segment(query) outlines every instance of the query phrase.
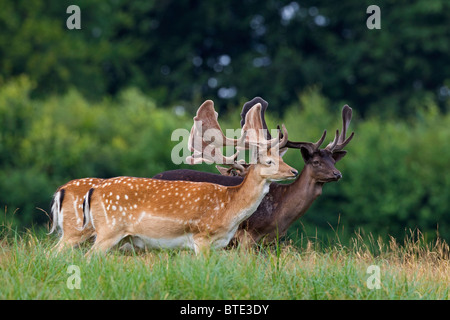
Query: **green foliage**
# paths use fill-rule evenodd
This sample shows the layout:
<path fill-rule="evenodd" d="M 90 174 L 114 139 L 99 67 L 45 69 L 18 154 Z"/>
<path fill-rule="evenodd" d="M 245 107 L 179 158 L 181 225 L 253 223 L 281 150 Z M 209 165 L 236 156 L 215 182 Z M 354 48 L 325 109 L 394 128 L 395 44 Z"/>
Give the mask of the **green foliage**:
<path fill-rule="evenodd" d="M 33 84 L 25 77 L 20 77 L 0 88 L 0 206 L 6 209 L 6 216 L 13 216 L 19 227 L 45 223 L 49 220 L 37 207 L 49 211 L 50 198 L 57 187 L 73 179 L 86 177 L 141 176 L 150 177 L 160 172 L 190 166 L 173 164 L 171 157 L 172 149 L 182 140 L 171 141 L 172 132 L 180 127 L 187 131 L 191 126 L 193 113 L 178 114 L 171 108 L 162 109 L 137 89 L 127 89 L 113 98 L 105 98 L 95 103 L 90 103 L 74 89 L 62 96 L 53 96 L 43 100 L 29 99 Z M 323 237 L 338 225 L 344 226 L 349 234 L 361 228 L 367 232 L 400 237 L 407 228 L 419 228 L 430 239 L 436 238 L 436 230 L 446 240 L 450 239 L 450 222 L 448 196 L 450 178 L 445 173 L 450 162 L 450 151 L 445 147 L 450 138 L 450 115 L 441 113 L 436 105 L 431 101 L 413 116 L 400 120 L 389 120 L 374 116 L 363 120 L 355 111 L 350 129 L 357 134 L 347 147 L 348 153 L 336 166 L 343 174 L 342 181 L 325 184 L 322 194 L 305 215 L 291 229 L 292 233 L 305 232 L 309 235 L 315 235 L 316 229 Z M 342 105 L 333 104 L 321 95 L 319 88 L 310 88 L 301 94 L 297 105 L 290 106 L 281 120 L 268 106 L 267 122 L 270 128 L 275 128 L 277 124 L 285 123 L 292 141 L 317 141 L 325 128 L 328 133 L 324 145 L 333 138 L 332 133 L 342 125 L 340 114 Z M 239 106 L 232 112 L 219 115 L 222 129 L 239 128 Z M 300 170 L 304 166 L 299 150 L 289 150 L 284 158 L 287 163 Z M 214 165 L 197 165 L 192 169 L 216 172 Z"/>
<path fill-rule="evenodd" d="M 298 93 L 313 85 L 320 85 L 324 95 L 333 101 L 350 103 L 362 114 L 381 112 L 387 116 L 412 113 L 430 97 L 438 102 L 442 110 L 449 98 L 450 70 L 442 66 L 449 65 L 448 22 L 450 18 L 450 3 L 445 0 L 394 1 L 390 0 L 376 1 L 381 10 L 381 30 L 370 30 L 366 27 L 367 9 L 372 1 L 260 1 L 246 0 L 234 5 L 218 0 L 211 1 L 81 0 L 76 3 L 81 9 L 81 30 L 68 30 L 65 23 L 69 16 L 65 9 L 74 2 L 66 0 L 47 2 L 40 0 L 18 1 L 0 0 L 0 28 L 0 75 L 6 82 L 25 73 L 35 84 L 31 94 L 41 97 L 63 93 L 73 88 L 89 99 L 99 99 L 108 94 L 114 95 L 131 86 L 136 87 L 153 97 L 159 105 L 174 105 L 183 102 L 193 109 L 206 98 L 213 98 L 222 111 L 236 104 L 243 97 L 250 99 L 257 95 L 266 97 L 281 116 L 289 105 L 296 102 Z"/>
<path fill-rule="evenodd" d="M 171 133 L 178 128 L 190 129 L 191 121 L 187 116 L 177 116 L 173 111 L 156 108 L 153 101 L 134 89 L 124 91 L 115 99 L 106 98 L 96 104 L 89 104 L 80 94 L 73 90 L 62 96 L 41 100 L 30 99 L 31 82 L 23 77 L 0 88 L 0 173 L 0 207 L 7 206 L 11 209 L 20 208 L 16 214 L 21 225 L 28 226 L 33 222 L 42 223 L 48 219 L 34 207 L 41 208 L 48 211 L 51 195 L 57 187 L 72 179 L 91 176 L 100 177 L 109 177 L 121 175 L 140 176 L 151 176 L 164 170 L 176 168 L 171 159 L 171 149 L 180 141 L 171 141 Z"/>
<path fill-rule="evenodd" d="M 450 136 L 450 116 L 439 111 L 436 105 L 430 102 L 413 116 L 400 120 L 388 120 L 374 116 L 362 121 L 357 112 L 354 116 L 349 130 L 355 131 L 355 137 L 346 148 L 348 155 L 335 165 L 343 173 L 343 179 L 336 183 L 329 183 L 324 186 L 322 196 L 318 198 L 302 220 L 296 223 L 294 229 L 306 230 L 312 236 L 317 228 L 322 232 L 343 225 L 347 230 L 347 235 L 360 228 L 378 235 L 401 237 L 407 229 L 419 228 L 431 239 L 438 235 L 450 240 L 450 223 L 448 193 L 450 180 L 446 174 L 450 156 L 449 150 L 445 147 Z M 328 125 L 325 119 L 322 125 L 315 123 L 311 119 L 312 125 L 305 124 L 306 128 L 327 128 L 329 133 L 341 127 L 339 114 L 337 107 L 334 112 L 335 121 Z M 293 126 L 289 126 L 290 137 L 300 140 L 314 141 L 318 139 L 319 132 L 313 137 L 303 138 L 308 130 L 303 130 L 304 134 L 291 134 Z M 308 119 L 308 109 L 312 109 L 316 106 L 312 104 L 291 117 L 297 119 Z M 326 119 L 330 113 L 322 110 L 315 117 L 320 118 L 322 114 L 327 114 Z M 300 152 L 288 151 L 297 153 L 298 160 L 289 163 L 299 163 Z"/>

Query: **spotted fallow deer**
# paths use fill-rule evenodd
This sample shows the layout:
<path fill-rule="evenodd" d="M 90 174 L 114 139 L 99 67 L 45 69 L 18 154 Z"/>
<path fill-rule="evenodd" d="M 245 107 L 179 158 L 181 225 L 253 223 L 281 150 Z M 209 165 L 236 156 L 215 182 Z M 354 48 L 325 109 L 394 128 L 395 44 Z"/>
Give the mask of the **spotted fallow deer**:
<path fill-rule="evenodd" d="M 91 237 L 95 236 L 95 229 L 89 224 L 82 230 L 83 222 L 83 204 L 85 196 L 90 189 L 104 180 L 99 178 L 84 178 L 72 180 L 63 185 L 58 188 L 52 198 L 51 207 L 52 225 L 49 234 L 57 231 L 60 236 L 59 240 L 52 250 L 59 252 L 66 248 L 71 248 L 78 245 Z M 240 162 L 236 165 L 227 168 L 219 167 L 217 168 L 227 175 L 236 175 L 238 171 L 243 177 L 248 169 L 248 164 Z M 224 177 L 220 177 L 222 185 L 228 185 L 224 181 Z M 235 180 L 230 179 L 234 181 L 229 186 L 234 186 L 238 184 Z M 225 144 L 232 144 L 233 141 L 226 140 Z M 205 182 L 216 183 L 214 179 Z M 223 135 L 221 139 L 227 139 Z M 213 127 L 218 130 L 221 128 Z M 199 113 L 199 117 L 203 116 Z M 215 125 L 210 123 L 209 125 Z"/>
<path fill-rule="evenodd" d="M 53 249 L 58 252 L 65 248 L 69 248 L 79 244 L 92 237 L 95 233 L 94 229 L 89 225 L 82 230 L 83 222 L 83 207 L 84 197 L 91 188 L 100 183 L 104 179 L 96 178 L 86 178 L 82 179 L 76 179 L 68 182 L 58 188 L 53 196 L 51 205 L 52 221 L 52 225 L 49 235 L 56 231 L 60 234 L 60 239 Z"/>
<path fill-rule="evenodd" d="M 306 142 L 296 142 L 288 141 L 280 151 L 280 155 L 288 148 L 300 149 L 304 163 L 304 167 L 297 179 L 292 184 L 279 184 L 274 182 L 270 184 L 270 190 L 260 204 L 255 213 L 241 224 L 231 242 L 235 244 L 240 243 L 243 247 L 262 241 L 268 243 L 284 235 L 292 223 L 304 215 L 314 201 L 321 195 L 323 186 L 326 183 L 339 180 L 343 175 L 335 168 L 335 163 L 343 158 L 347 153 L 343 149 L 353 137 L 353 133 L 345 140 L 346 133 L 352 117 L 352 109 L 346 105 L 342 109 L 343 128 L 341 134 L 337 131 L 334 140 L 323 149 L 319 149 L 326 136 L 326 130 L 316 143 Z M 243 177 L 239 176 L 223 176 L 216 174 L 184 169 L 162 172 L 154 178 L 172 180 L 205 181 L 213 181 L 219 184 L 231 185 L 242 183 Z M 268 129 L 264 119 L 264 112 L 268 105 L 266 101 L 258 97 L 244 105 L 241 115 L 241 126 L 245 125 L 246 114 L 254 103 L 258 103 L 262 105 L 261 113 L 263 128 Z M 265 138 L 270 139 L 270 134 Z"/>
<path fill-rule="evenodd" d="M 256 104 L 246 115 L 247 124 L 242 130 L 242 135 L 239 141 L 245 140 L 245 147 L 257 146 L 256 163 L 250 165 L 248 172 L 240 185 L 229 187 L 203 182 L 175 181 L 141 178 L 120 177 L 106 180 L 90 190 L 85 199 L 84 214 L 87 224 L 90 220 L 96 231 L 96 240 L 88 255 L 96 251 L 105 252 L 127 236 L 140 239 L 148 247 L 168 248 L 181 247 L 194 249 L 196 253 L 211 247 L 225 247 L 235 233 L 240 223 L 252 214 L 268 191 L 271 180 L 285 180 L 295 178 L 298 172 L 283 162 L 276 149 L 287 143 L 287 133 L 284 129 L 283 139 L 276 138 L 267 140 L 259 134 L 262 125 L 260 109 L 262 105 Z M 218 162 L 218 159 L 224 159 L 227 165 L 232 157 L 231 165 L 236 165 L 237 154 L 226 159 L 220 152 L 220 146 L 216 145 L 210 154 L 204 152 L 205 145 L 203 140 L 198 150 L 195 143 L 189 144 L 194 150 L 194 159 L 201 155 L 201 160 Z M 202 134 L 196 131 L 195 124 L 199 115 L 203 115 L 203 123 L 219 129 L 212 101 L 208 100 L 199 109 L 195 118 L 191 138 Z M 257 132 L 250 137 L 247 132 Z"/>

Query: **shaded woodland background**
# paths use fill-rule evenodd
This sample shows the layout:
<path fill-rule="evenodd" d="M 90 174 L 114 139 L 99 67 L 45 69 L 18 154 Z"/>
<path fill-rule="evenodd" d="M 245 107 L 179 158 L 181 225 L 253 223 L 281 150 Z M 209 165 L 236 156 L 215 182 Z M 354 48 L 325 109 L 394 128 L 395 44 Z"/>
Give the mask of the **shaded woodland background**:
<path fill-rule="evenodd" d="M 439 236 L 450 241 L 450 178 L 448 167 L 450 160 L 450 3 L 444 0 L 392 1 L 227 1 L 162 0 L 158 1 L 93 0 L 85 1 L 0 1 L 0 169 L 0 205 L 3 210 L 0 221 L 11 220 L 19 228 L 45 225 L 49 219 L 37 207 L 48 211 L 52 195 L 58 186 L 72 179 L 91 176 L 106 177 L 125 175 L 150 177 L 159 172 L 189 166 L 173 164 L 169 154 L 178 141 L 170 141 L 175 128 L 190 128 L 196 109 L 206 99 L 214 100 L 223 128 L 237 128 L 242 104 L 258 95 L 269 102 L 268 124 L 273 128 L 284 122 L 293 141 L 316 141 L 325 128 L 330 133 L 340 127 L 340 111 L 344 103 L 354 108 L 354 117 L 350 129 L 357 133 L 347 149 L 349 154 L 337 165 L 344 177 L 340 182 L 326 185 L 322 194 L 307 213 L 291 230 L 293 236 L 303 235 L 325 237 L 337 231 L 348 234 L 360 229 L 374 235 L 404 237 L 405 230 L 419 228 L 429 240 Z M 76 3 L 81 9 L 81 30 L 68 30 L 66 7 Z M 381 7 L 381 30 L 368 30 L 366 8 L 372 4 Z M 284 160 L 299 170 L 304 165 L 299 151 L 289 150 Z M 216 172 L 214 166 L 200 165 L 194 169 Z"/>

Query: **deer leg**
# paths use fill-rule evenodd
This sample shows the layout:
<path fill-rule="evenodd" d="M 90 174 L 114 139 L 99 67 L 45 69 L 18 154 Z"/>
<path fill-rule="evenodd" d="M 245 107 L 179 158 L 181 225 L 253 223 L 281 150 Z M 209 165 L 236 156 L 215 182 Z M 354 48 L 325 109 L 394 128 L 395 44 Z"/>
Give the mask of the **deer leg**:
<path fill-rule="evenodd" d="M 58 242 L 51 250 L 53 252 L 59 253 L 65 250 L 70 248 L 74 248 L 79 242 L 82 242 L 78 239 L 71 238 L 64 236 L 62 236 L 60 240 Z"/>
<path fill-rule="evenodd" d="M 66 233 L 62 235 L 62 236 L 58 242 L 51 250 L 57 253 L 59 253 L 69 248 L 73 248 L 79 245 L 84 242 L 88 239 L 92 237 L 95 233 L 93 229 L 82 232 L 77 232 L 70 234 Z"/>
<path fill-rule="evenodd" d="M 125 234 L 121 233 L 114 232 L 102 233 L 97 232 L 97 237 L 94 244 L 91 248 L 86 254 L 86 258 L 87 257 L 93 256 L 91 255 L 96 252 L 105 253 L 115 245 L 126 236 Z"/>
<path fill-rule="evenodd" d="M 196 255 L 203 254 L 208 254 L 210 251 L 211 242 L 209 237 L 202 235 L 198 235 L 194 236 L 194 248 Z"/>
<path fill-rule="evenodd" d="M 253 237 L 252 237 L 251 233 L 246 230 L 241 229 L 236 232 L 234 239 L 233 239 L 237 246 L 246 250 L 251 248 L 256 242 L 255 242 Z"/>
<path fill-rule="evenodd" d="M 66 236 L 63 235 L 59 240 L 55 246 L 53 246 L 47 254 L 47 257 L 50 257 L 50 254 L 57 255 L 68 249 L 73 249 L 77 244 L 81 242 L 78 238 L 76 239 L 70 238 Z"/>

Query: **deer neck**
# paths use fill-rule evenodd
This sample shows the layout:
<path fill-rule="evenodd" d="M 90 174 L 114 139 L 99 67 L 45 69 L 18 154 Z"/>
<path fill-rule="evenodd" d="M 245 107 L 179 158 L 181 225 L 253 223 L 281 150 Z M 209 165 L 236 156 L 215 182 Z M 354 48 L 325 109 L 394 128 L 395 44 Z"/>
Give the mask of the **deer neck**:
<path fill-rule="evenodd" d="M 230 200 L 229 205 L 232 206 L 231 210 L 235 216 L 232 220 L 239 220 L 238 224 L 249 217 L 254 212 L 255 212 L 265 195 L 269 192 L 270 186 L 270 181 L 260 176 L 256 171 L 255 167 L 253 165 L 249 170 L 243 181 L 240 185 L 233 187 L 229 187 Z"/>
<path fill-rule="evenodd" d="M 309 167 L 305 166 L 296 181 L 291 184 L 283 186 L 283 198 L 284 208 L 280 211 L 280 215 L 285 216 L 279 218 L 284 218 L 290 222 L 298 218 L 304 214 L 315 200 L 318 197 L 322 194 L 323 182 L 318 181 L 313 178 Z"/>

